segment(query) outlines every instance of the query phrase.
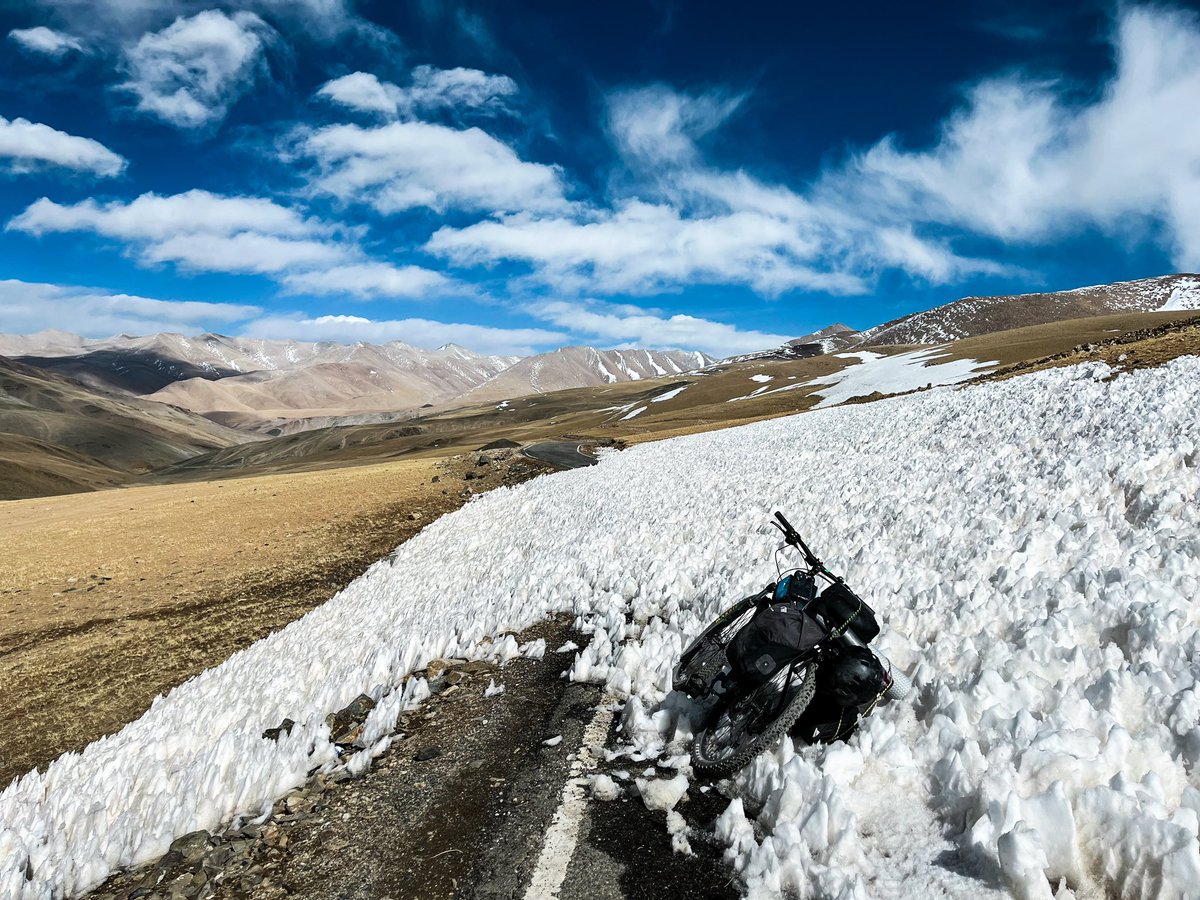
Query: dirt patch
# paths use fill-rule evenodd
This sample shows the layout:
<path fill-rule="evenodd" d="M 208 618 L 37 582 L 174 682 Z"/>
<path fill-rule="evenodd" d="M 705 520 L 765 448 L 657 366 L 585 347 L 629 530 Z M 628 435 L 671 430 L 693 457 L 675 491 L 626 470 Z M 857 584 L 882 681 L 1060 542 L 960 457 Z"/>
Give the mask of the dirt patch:
<path fill-rule="evenodd" d="M 541 742 L 570 729 L 579 733 L 603 692 L 591 685 L 570 685 L 559 676 L 573 656 L 554 652 L 571 634 L 570 618 L 544 622 L 518 635 L 520 643 L 543 640 L 548 648 L 542 659 L 515 659 L 504 665 L 476 662 L 417 673 L 428 677 L 434 696 L 402 716 L 390 747 L 361 778 L 342 773 L 313 773 L 307 784 L 277 802 L 267 820 L 255 826 L 239 822 L 211 839 L 202 834 L 183 842 L 192 852 L 170 854 L 153 863 L 112 877 L 92 897 L 125 900 L 132 895 L 166 899 L 176 894 L 196 898 L 277 897 L 416 900 L 467 895 L 466 886 L 487 877 L 479 870 L 495 831 L 511 827 L 510 818 L 526 820 L 528 843 L 535 859 L 567 773 L 569 750 L 577 745 L 579 734 L 551 747 Z M 535 812 L 528 791 L 514 790 L 516 774 L 526 768 L 539 772 L 545 795 Z M 485 695 L 493 681 L 506 687 L 502 694 Z"/>
<path fill-rule="evenodd" d="M 1092 361 L 1103 361 L 1119 371 L 1156 367 L 1181 356 L 1200 354 L 1200 316 L 1192 316 L 1077 345 L 1068 350 L 1034 359 L 1022 360 L 973 379 L 970 383 L 1003 380 L 1026 373 Z"/>
<path fill-rule="evenodd" d="M 69 751 L 74 751 L 138 718 L 155 697 L 313 609 L 435 518 L 464 504 L 473 494 L 522 481 L 545 470 L 536 463 L 511 456 L 479 467 L 476 454 L 440 461 L 416 460 L 324 471 L 181 485 L 141 487 L 0 504 L 0 542 L 7 550 L 0 562 L 0 696 L 5 697 L 6 727 L 0 735 L 0 785 Z"/>

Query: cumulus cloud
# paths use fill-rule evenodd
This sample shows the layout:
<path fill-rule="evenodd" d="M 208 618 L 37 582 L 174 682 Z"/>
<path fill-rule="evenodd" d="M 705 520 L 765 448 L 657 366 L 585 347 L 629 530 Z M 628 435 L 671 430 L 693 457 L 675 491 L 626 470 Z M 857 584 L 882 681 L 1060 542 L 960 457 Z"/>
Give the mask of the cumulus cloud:
<path fill-rule="evenodd" d="M 296 152 L 316 163 L 311 182 L 313 189 L 345 201 L 366 203 L 381 213 L 388 214 L 419 207 L 440 211 L 455 209 L 490 212 L 523 210 L 550 211 L 566 206 L 560 174 L 556 167 L 522 161 L 510 147 L 478 128 L 461 130 L 425 122 L 397 122 L 375 128 L 365 128 L 354 125 L 333 125 L 303 134 Z"/>
<path fill-rule="evenodd" d="M 4 280 L 0 284 L 0 333 L 26 334 L 52 328 L 63 328 L 65 322 L 72 332 L 87 337 L 106 337 L 121 333 L 146 334 L 161 332 L 186 332 L 244 322 L 260 314 L 262 309 L 249 305 L 187 301 L 167 301 L 82 287 Z"/>
<path fill-rule="evenodd" d="M 397 94 L 399 89 L 396 85 L 380 81 L 373 73 L 355 72 L 328 81 L 317 90 L 316 96 L 341 106 L 359 111 L 389 116 L 395 115 L 398 108 Z"/>
<path fill-rule="evenodd" d="M 125 50 L 125 67 L 130 78 L 119 87 L 135 96 L 137 110 L 180 128 L 193 129 L 209 125 L 224 118 L 230 106 L 249 90 L 265 69 L 264 51 L 276 34 L 257 14 L 239 11 L 231 16 L 217 10 L 206 10 L 188 18 L 179 18 L 163 30 L 146 34 Z"/>
<path fill-rule="evenodd" d="M 700 350 L 714 356 L 723 357 L 780 346 L 794 336 L 739 329 L 735 326 L 689 315 L 663 315 L 629 306 L 586 302 L 544 301 L 529 305 L 526 310 L 535 317 L 575 333 L 589 335 L 603 343 L 621 343 L 651 348 Z"/>
<path fill-rule="evenodd" d="M 7 36 L 25 51 L 58 59 L 73 51 L 83 51 L 83 44 L 71 35 L 42 26 L 26 29 L 13 29 Z"/>
<path fill-rule="evenodd" d="M 264 316 L 248 324 L 241 332 L 246 337 L 281 338 L 315 341 L 322 340 L 351 343 L 357 341 L 376 343 L 399 341 L 429 348 L 455 342 L 483 354 L 530 355 L 548 347 L 563 345 L 569 337 L 565 333 L 535 328 L 519 328 L 509 329 L 459 323 L 446 323 L 417 318 L 394 320 L 372 320 L 365 317 L 342 315 L 305 316 L 298 314 Z"/>
<path fill-rule="evenodd" d="M 444 110 L 494 113 L 507 110 L 506 99 L 518 92 L 515 82 L 506 76 L 491 74 L 468 68 L 440 69 L 425 65 L 413 69 L 411 85 L 403 88 L 388 82 L 382 82 L 373 73 L 355 72 L 329 81 L 317 91 L 317 96 L 347 108 L 391 118 L 413 119 L 423 114 Z"/>
<path fill-rule="evenodd" d="M 56 166 L 105 177 L 115 177 L 123 171 L 127 161 L 95 140 L 68 134 L 40 123 L 34 123 L 22 118 L 10 120 L 0 116 L 0 160 L 6 160 L 11 171 L 25 172 L 48 166 Z"/>
<path fill-rule="evenodd" d="M 42 197 L 8 223 L 7 228 L 40 236 L 52 232 L 84 231 L 125 242 L 143 263 L 173 262 L 187 268 L 207 271 L 268 273 L 333 265 L 353 258 L 357 250 L 336 240 L 336 228 L 263 198 L 223 196 L 198 189 L 175 195 L 144 194 L 130 201 L 113 201 L 103 204 L 90 200 L 67 206 Z"/>
<path fill-rule="evenodd" d="M 345 294 L 365 299 L 382 297 L 397 298 L 422 298 L 441 294 L 453 286 L 454 282 L 438 272 L 412 265 L 398 267 L 385 263 L 372 262 L 338 266 L 319 271 L 290 274 L 283 278 L 284 285 L 294 293 L 305 293 L 318 295 Z"/>

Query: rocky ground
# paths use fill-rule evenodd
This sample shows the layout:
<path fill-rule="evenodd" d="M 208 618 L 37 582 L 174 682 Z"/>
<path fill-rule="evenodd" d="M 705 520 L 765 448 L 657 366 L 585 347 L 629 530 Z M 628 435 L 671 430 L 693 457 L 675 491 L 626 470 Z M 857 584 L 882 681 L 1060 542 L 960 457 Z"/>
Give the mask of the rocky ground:
<path fill-rule="evenodd" d="M 544 657 L 515 659 L 503 666 L 484 661 L 438 660 L 414 677 L 427 677 L 434 695 L 402 717 L 390 745 L 365 773 L 355 775 L 345 769 L 312 772 L 308 782 L 274 804 L 268 816 L 250 821 L 236 820 L 215 833 L 197 832 L 177 839 L 163 858 L 113 877 L 90 895 L 95 900 L 209 900 L 213 898 L 302 898 L 306 900 L 430 900 L 434 898 L 520 898 L 524 895 L 585 729 L 598 704 L 612 702 L 595 686 L 568 683 L 562 676 L 573 658 L 569 619 L 540 624 L 518 636 L 520 643 L 545 641 Z M 640 774 L 658 772 L 653 763 L 595 749 L 616 790 L 590 803 L 581 841 L 560 896 L 606 900 L 671 896 L 734 898 L 738 894 L 718 848 L 706 836 L 727 801 L 714 789 L 680 806 L 691 833 L 691 855 L 674 852 L 664 813 L 649 811 L 632 786 L 630 767 Z M 329 719 L 344 761 L 357 751 L 355 740 L 372 702 L 363 696 Z M 614 728 L 605 744 L 618 748 L 621 739 Z"/>

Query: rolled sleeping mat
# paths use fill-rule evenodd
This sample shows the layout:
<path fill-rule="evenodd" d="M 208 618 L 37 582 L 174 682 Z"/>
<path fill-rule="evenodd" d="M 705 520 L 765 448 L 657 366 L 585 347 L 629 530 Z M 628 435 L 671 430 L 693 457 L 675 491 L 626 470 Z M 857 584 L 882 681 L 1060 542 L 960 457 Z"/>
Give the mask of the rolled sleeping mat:
<path fill-rule="evenodd" d="M 884 694 L 887 698 L 893 700 L 903 700 L 912 690 L 913 686 L 911 681 L 903 671 L 880 652 L 874 651 L 888 674 L 891 682 Z"/>

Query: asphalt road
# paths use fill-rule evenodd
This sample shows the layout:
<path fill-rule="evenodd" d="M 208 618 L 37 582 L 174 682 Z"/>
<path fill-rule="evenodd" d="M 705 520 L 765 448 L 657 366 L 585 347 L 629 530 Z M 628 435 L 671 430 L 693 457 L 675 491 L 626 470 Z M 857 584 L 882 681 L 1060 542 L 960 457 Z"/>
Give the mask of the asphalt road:
<path fill-rule="evenodd" d="M 569 469 L 595 465 L 598 459 L 583 452 L 579 443 L 567 441 L 544 441 L 526 447 L 523 452 L 532 459 L 548 463 L 562 469 Z"/>

